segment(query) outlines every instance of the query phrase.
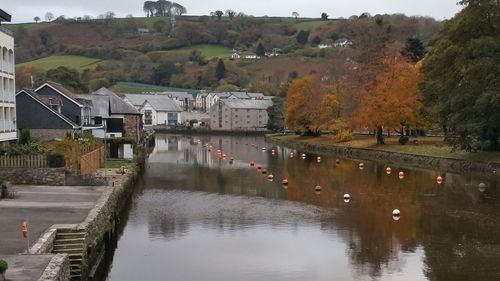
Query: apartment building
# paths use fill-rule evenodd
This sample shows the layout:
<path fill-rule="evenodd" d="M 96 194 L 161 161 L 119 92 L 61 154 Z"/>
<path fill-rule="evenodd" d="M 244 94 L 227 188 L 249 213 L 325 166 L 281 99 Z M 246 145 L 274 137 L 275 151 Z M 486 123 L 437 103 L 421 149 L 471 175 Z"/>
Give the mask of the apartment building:
<path fill-rule="evenodd" d="M 3 142 L 16 139 L 17 138 L 16 115 L 15 90 L 15 71 L 14 48 L 14 40 L 12 32 L 1 26 L 1 22 L 9 22 L 11 18 L 9 14 L 0 9 L 0 142 Z"/>

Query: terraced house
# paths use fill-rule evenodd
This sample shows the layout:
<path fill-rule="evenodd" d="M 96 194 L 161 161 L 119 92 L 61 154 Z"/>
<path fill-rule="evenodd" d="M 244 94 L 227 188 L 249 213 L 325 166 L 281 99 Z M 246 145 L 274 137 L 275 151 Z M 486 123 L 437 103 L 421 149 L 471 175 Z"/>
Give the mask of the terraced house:
<path fill-rule="evenodd" d="M 1 26 L 1 22 L 10 22 L 11 16 L 0 8 L 0 142 L 3 142 L 16 139 L 17 138 L 16 115 L 15 90 L 15 77 L 14 42 L 13 33 Z"/>

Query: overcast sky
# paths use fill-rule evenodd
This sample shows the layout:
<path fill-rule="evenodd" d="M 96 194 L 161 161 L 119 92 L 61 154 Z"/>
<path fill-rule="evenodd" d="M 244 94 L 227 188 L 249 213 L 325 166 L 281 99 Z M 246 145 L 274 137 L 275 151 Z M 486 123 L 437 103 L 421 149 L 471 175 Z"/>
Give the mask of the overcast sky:
<path fill-rule="evenodd" d="M 230 9 L 247 14 L 257 16 L 291 16 L 292 11 L 296 11 L 303 17 L 319 17 L 322 12 L 326 12 L 331 17 L 348 17 L 352 15 L 358 15 L 364 12 L 368 12 L 372 14 L 382 14 L 403 13 L 409 15 L 415 15 L 430 16 L 440 20 L 452 17 L 462 8 L 456 4 L 457 0 L 332 0 L 309 0 L 305 1 L 267 0 L 248 0 L 244 1 L 226 0 L 179 0 L 178 3 L 186 7 L 189 15 L 206 15 L 215 10 L 225 10 Z M 114 11 L 118 17 L 123 17 L 129 14 L 136 16 L 143 16 L 142 7 L 144 1 L 132 0 L 1 0 L 0 8 L 11 14 L 13 22 L 28 22 L 33 21 L 33 17 L 38 16 L 43 19 L 46 12 L 50 11 L 56 16 L 63 15 L 67 17 L 73 17 L 87 15 L 94 17 L 107 11 Z"/>

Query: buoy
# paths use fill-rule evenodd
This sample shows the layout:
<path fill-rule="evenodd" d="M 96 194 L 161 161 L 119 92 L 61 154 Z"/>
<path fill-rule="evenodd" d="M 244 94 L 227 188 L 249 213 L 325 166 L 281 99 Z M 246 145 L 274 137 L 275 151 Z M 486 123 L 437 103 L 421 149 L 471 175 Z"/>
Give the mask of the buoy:
<path fill-rule="evenodd" d="M 364 163 L 359 163 L 359 169 L 362 170 L 364 169 Z"/>
<path fill-rule="evenodd" d="M 305 158 L 306 156 L 307 155 L 303 153 L 302 155 L 301 153 L 301 157 Z"/>
<path fill-rule="evenodd" d="M 282 185 L 288 185 L 288 183 L 289 183 L 287 179 L 283 179 L 282 181 Z"/>
<path fill-rule="evenodd" d="M 344 194 L 343 198 L 345 203 L 348 203 L 349 202 L 351 198 L 349 194 L 347 193 L 345 194 Z"/>
<path fill-rule="evenodd" d="M 228 156 L 226 154 L 222 154 L 222 157 L 225 158 Z"/>
<path fill-rule="evenodd" d="M 271 174 L 269 174 L 267 178 L 270 180 L 274 179 L 274 176 Z"/>
<path fill-rule="evenodd" d="M 400 210 L 396 209 L 394 209 L 392 213 L 392 217 L 394 221 L 398 221 L 400 218 Z"/>
<path fill-rule="evenodd" d="M 340 160 L 338 159 L 336 159 L 335 162 L 336 164 L 340 164 Z"/>
<path fill-rule="evenodd" d="M 292 158 L 294 157 L 294 153 L 292 151 L 290 154 L 291 159 Z"/>
<path fill-rule="evenodd" d="M 267 174 L 267 170 L 266 169 L 262 169 L 261 172 L 263 174 Z"/>
<path fill-rule="evenodd" d="M 255 162 L 253 161 L 252 162 L 251 160 L 250 165 L 252 168 L 255 164 Z"/>
<path fill-rule="evenodd" d="M 392 173 L 392 169 L 389 167 L 387 167 L 386 170 L 386 174 L 390 175 Z"/>
<path fill-rule="evenodd" d="M 232 157 L 231 156 L 230 161 L 234 161 L 234 158 Z"/>
<path fill-rule="evenodd" d="M 318 185 L 315 187 L 315 191 L 321 191 L 321 186 Z"/>
<path fill-rule="evenodd" d="M 211 148 L 208 148 L 208 152 L 211 152 Z"/>
<path fill-rule="evenodd" d="M 402 171 L 400 171 L 398 175 L 401 177 L 404 177 L 405 173 Z"/>
<path fill-rule="evenodd" d="M 316 159 L 319 164 L 321 161 L 321 157 L 319 156 L 318 155 Z"/>
<path fill-rule="evenodd" d="M 262 150 L 265 151 L 267 149 L 264 147 L 262 147 Z"/>
<path fill-rule="evenodd" d="M 257 168 L 258 171 L 261 171 L 262 170 L 262 166 L 260 165 L 258 165 Z"/>
<path fill-rule="evenodd" d="M 479 190 L 482 194 L 486 189 L 486 184 L 482 182 L 478 185 L 479 188 Z"/>
<path fill-rule="evenodd" d="M 443 177 L 442 176 L 438 176 L 436 179 L 436 181 L 438 184 L 442 184 L 443 182 Z"/>

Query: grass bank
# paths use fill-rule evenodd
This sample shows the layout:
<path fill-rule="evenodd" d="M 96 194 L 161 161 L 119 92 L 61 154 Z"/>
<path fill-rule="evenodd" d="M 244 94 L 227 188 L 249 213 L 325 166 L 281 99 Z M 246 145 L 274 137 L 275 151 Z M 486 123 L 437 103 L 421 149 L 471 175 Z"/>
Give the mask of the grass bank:
<path fill-rule="evenodd" d="M 355 148 L 368 149 L 378 151 L 394 152 L 404 154 L 446 158 L 470 161 L 477 161 L 493 163 L 500 163 L 500 152 L 468 152 L 461 150 L 455 150 L 450 146 L 445 144 L 442 137 L 425 137 L 411 138 L 408 144 L 404 145 L 398 144 L 398 137 L 385 138 L 386 145 L 376 145 L 376 139 L 372 136 L 357 136 L 351 141 L 340 143 L 335 141 L 334 136 L 308 137 L 304 137 L 296 135 L 289 135 L 276 134 L 267 136 L 270 138 L 285 143 L 295 143 L 311 145 L 316 145 L 338 147 Z"/>

